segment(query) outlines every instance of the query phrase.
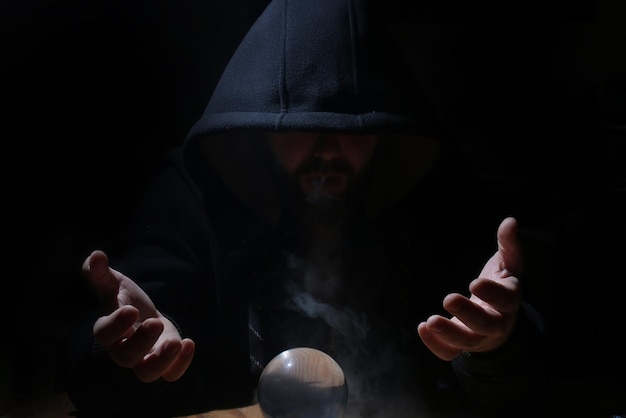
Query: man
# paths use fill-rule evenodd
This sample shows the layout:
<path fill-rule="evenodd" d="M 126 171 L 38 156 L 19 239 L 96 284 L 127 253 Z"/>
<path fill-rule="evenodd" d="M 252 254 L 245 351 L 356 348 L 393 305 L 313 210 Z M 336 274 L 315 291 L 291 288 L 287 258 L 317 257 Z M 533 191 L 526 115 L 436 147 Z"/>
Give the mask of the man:
<path fill-rule="evenodd" d="M 288 347 L 313 346 L 331 354 L 346 371 L 350 394 L 346 416 L 443 416 L 527 413 L 535 404 L 541 371 L 541 318 L 523 301 L 520 280 L 523 262 L 515 218 L 503 219 L 454 142 L 439 137 L 434 117 L 373 6 L 365 1 L 327 0 L 321 2 L 273 0 L 249 32 L 223 74 L 204 113 L 179 149 L 171 152 L 149 186 L 120 248 L 109 252 L 95 251 L 85 260 L 84 271 L 101 305 L 77 327 L 71 346 L 73 362 L 67 388 L 80 416 L 175 416 L 251 404 L 259 374 L 269 359 Z M 496 246 L 492 232 L 499 223 Z"/>

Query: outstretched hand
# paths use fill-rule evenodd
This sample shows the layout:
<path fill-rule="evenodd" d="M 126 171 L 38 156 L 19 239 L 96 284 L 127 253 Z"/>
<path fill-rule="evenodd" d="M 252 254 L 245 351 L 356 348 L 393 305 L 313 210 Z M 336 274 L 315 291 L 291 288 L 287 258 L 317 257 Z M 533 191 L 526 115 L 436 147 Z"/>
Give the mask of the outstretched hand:
<path fill-rule="evenodd" d="M 497 231 L 498 250 L 487 262 L 478 277 L 469 284 L 471 294 L 469 298 L 457 293 L 448 294 L 443 301 L 443 307 L 453 316 L 449 319 L 439 315 L 433 315 L 418 325 L 417 331 L 424 344 L 438 357 L 448 362 L 463 352 L 487 352 L 497 349 L 511 336 L 522 300 L 522 293 L 518 277 L 523 269 L 523 260 L 520 245 L 517 239 L 517 222 L 515 218 L 510 217 L 503 220 Z"/>
<path fill-rule="evenodd" d="M 94 336 L 102 345 L 114 362 L 120 366 L 132 369 L 139 380 L 149 382 L 162 378 L 168 381 L 174 381 L 180 378 L 190 365 L 196 345 L 190 338 L 182 339 L 174 324 L 160 313 L 146 293 L 128 277 L 109 267 L 108 258 L 104 252 L 96 250 L 83 262 L 83 273 L 93 287 L 100 300 L 104 315 L 97 319 L 93 327 Z"/>

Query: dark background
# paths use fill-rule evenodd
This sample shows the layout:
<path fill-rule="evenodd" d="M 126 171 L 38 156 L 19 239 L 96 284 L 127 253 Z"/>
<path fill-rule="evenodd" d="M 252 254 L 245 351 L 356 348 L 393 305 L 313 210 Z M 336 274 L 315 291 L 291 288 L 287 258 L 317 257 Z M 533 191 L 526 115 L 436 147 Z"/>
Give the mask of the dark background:
<path fill-rule="evenodd" d="M 80 264 L 92 249 L 108 247 L 128 217 L 152 163 L 164 149 L 180 144 L 189 128 L 201 114 L 221 71 L 242 37 L 265 6 L 268 0 L 87 1 L 1 0 L 0 5 L 0 127 L 2 134 L 5 258 L 1 290 L 5 327 L 0 345 L 0 414 L 20 400 L 45 397 L 59 390 L 59 351 L 76 314 L 88 303 L 85 286 L 80 277 Z M 567 395 L 554 401 L 563 416 L 604 416 L 608 413 L 626 413 L 623 356 L 626 325 L 622 287 L 625 280 L 626 244 L 626 3 L 619 0 L 535 1 L 494 4 L 478 1 L 384 2 L 386 15 L 427 95 L 445 125 L 469 150 L 502 200 L 490 204 L 502 204 L 537 230 L 536 239 L 554 246 L 560 269 L 552 282 L 539 284 L 539 299 L 552 327 L 555 368 Z"/>

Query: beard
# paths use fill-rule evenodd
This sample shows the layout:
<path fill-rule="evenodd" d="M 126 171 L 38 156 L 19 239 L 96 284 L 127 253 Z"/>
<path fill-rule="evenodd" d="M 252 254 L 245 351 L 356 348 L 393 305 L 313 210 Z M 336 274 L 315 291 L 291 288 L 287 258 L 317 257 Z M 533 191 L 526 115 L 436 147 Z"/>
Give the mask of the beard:
<path fill-rule="evenodd" d="M 363 197 L 370 171 L 368 165 L 357 175 L 349 164 L 339 160 L 324 161 L 320 159 L 314 158 L 306 161 L 291 174 L 279 168 L 279 175 L 287 209 L 293 210 L 295 215 L 302 221 L 310 225 L 336 225 L 342 223 L 363 201 Z M 341 187 L 337 186 L 340 181 Z"/>
<path fill-rule="evenodd" d="M 300 206 L 300 211 L 302 218 L 312 224 L 325 225 L 330 225 L 339 224 L 349 217 L 354 205 L 350 204 L 350 199 L 345 195 L 339 196 L 322 193 L 313 197 L 307 196 L 304 203 Z"/>

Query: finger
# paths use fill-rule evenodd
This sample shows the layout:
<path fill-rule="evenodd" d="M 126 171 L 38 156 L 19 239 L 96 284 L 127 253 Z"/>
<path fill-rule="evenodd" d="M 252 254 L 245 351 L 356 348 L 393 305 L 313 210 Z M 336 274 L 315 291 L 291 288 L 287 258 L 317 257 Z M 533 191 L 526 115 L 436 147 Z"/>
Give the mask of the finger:
<path fill-rule="evenodd" d="M 447 361 L 451 360 L 461 353 L 461 350 L 450 346 L 444 343 L 440 338 L 438 333 L 429 328 L 428 324 L 426 322 L 422 322 L 417 326 L 417 331 L 424 345 L 434 354 L 441 359 Z"/>
<path fill-rule="evenodd" d="M 452 320 L 439 315 L 433 315 L 425 322 L 431 332 L 435 333 L 440 341 L 451 347 L 465 351 L 475 351 L 475 348 L 479 346 L 484 336 L 475 333 L 461 322 Z"/>
<path fill-rule="evenodd" d="M 144 358 L 153 348 L 163 330 L 163 324 L 160 320 L 152 318 L 146 320 L 129 336 L 125 339 L 110 347 L 108 351 L 115 363 L 121 366 L 131 368 L 136 366 L 142 362 Z"/>
<path fill-rule="evenodd" d="M 122 339 L 128 337 L 134 330 L 134 325 L 139 319 L 139 312 L 134 306 L 125 306 L 116 310 L 109 315 L 98 318 L 94 324 L 93 331 L 95 337 L 106 350 Z"/>
<path fill-rule="evenodd" d="M 518 225 L 517 220 L 513 217 L 508 217 L 503 220 L 500 225 L 497 232 L 497 237 L 498 251 L 503 263 L 503 268 L 511 275 L 519 275 L 523 268 L 523 260 L 521 246 L 517 236 L 518 232 Z"/>
<path fill-rule="evenodd" d="M 138 379 L 143 382 L 151 382 L 156 380 L 166 372 L 175 361 L 182 348 L 181 341 L 171 339 L 164 341 L 153 351 L 143 358 L 141 362 L 136 365 L 133 370 Z"/>
<path fill-rule="evenodd" d="M 103 252 L 99 250 L 95 250 L 84 262 L 82 268 L 83 273 L 90 283 L 95 291 L 97 296 L 101 302 L 105 312 L 110 313 L 119 306 L 117 302 L 117 296 L 119 289 L 119 282 L 112 269 L 109 268 L 109 263 L 107 255 Z"/>
<path fill-rule="evenodd" d="M 512 313 L 518 310 L 522 302 L 522 293 L 519 280 L 515 276 L 510 276 L 502 280 L 496 281 L 483 278 L 476 279 L 471 282 L 469 288 L 472 294 L 499 312 L 508 313 Z"/>
<path fill-rule="evenodd" d="M 181 349 L 174 361 L 162 376 L 164 380 L 172 382 L 177 380 L 183 375 L 190 365 L 195 351 L 195 343 L 189 338 L 181 340 Z"/>
<path fill-rule="evenodd" d="M 484 336 L 504 333 L 503 316 L 501 313 L 493 309 L 482 306 L 467 298 L 458 294 L 449 294 L 444 300 L 443 304 L 444 308 L 475 333 Z"/>

